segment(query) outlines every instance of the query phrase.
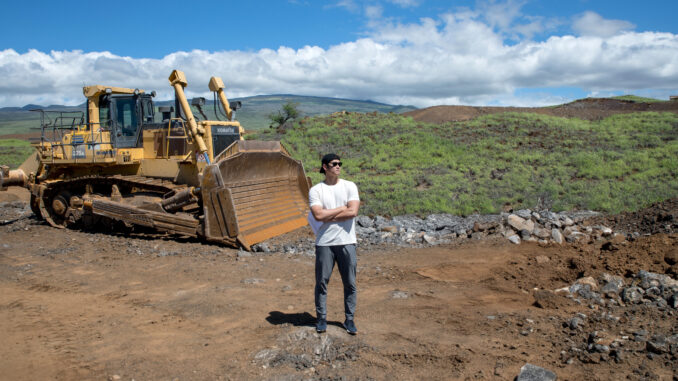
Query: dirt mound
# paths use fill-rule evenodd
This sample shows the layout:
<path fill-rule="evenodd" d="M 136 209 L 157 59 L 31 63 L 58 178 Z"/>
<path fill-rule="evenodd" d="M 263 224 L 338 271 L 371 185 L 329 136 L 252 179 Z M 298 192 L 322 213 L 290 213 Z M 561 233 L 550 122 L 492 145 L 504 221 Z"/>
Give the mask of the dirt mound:
<path fill-rule="evenodd" d="M 590 220 L 589 223 L 594 224 L 601 224 L 609 227 L 616 231 L 624 232 L 631 235 L 635 234 L 646 234 L 669 233 L 678 229 L 678 197 L 660 202 L 655 203 L 648 207 L 638 211 L 632 212 L 626 212 L 615 215 L 597 217 Z"/>
<path fill-rule="evenodd" d="M 533 113 L 570 118 L 578 118 L 588 120 L 598 120 L 616 114 L 649 111 L 678 113 L 678 102 L 666 102 L 646 103 L 606 98 L 587 98 L 570 103 L 553 107 L 532 108 L 528 107 L 483 107 L 461 106 L 435 106 L 403 113 L 418 121 L 438 124 L 448 122 L 469 120 L 483 115 L 513 112 Z"/>

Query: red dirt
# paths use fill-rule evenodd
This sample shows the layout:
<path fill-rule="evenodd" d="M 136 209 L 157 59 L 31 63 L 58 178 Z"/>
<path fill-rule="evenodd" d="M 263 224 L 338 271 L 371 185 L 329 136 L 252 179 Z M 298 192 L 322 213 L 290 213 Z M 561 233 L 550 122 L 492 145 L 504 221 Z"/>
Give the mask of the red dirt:
<path fill-rule="evenodd" d="M 615 114 L 648 111 L 678 113 L 678 101 L 650 103 L 641 103 L 605 98 L 588 98 L 567 104 L 554 107 L 531 108 L 525 107 L 483 107 L 461 106 L 436 106 L 407 112 L 402 115 L 410 116 L 417 121 L 432 123 L 440 123 L 469 120 L 482 115 L 511 112 L 520 112 L 535 113 L 568 118 L 578 118 L 588 120 L 598 120 Z"/>
<path fill-rule="evenodd" d="M 618 364 L 599 354 L 586 354 L 581 361 L 567 363 L 560 352 L 581 344 L 589 330 L 615 338 L 643 328 L 652 332 L 678 333 L 678 313 L 646 308 L 609 310 L 622 319 L 614 323 L 601 318 L 601 311 L 545 291 L 569 285 L 580 276 L 629 275 L 641 269 L 663 273 L 671 270 L 663 256 L 678 248 L 677 233 L 642 236 L 635 241 L 620 243 L 613 250 L 602 241 L 577 246 L 563 245 L 540 246 L 528 243 L 515 246 L 504 240 L 487 242 L 464 240 L 454 245 L 417 249 L 390 247 L 377 250 L 359 250 L 358 269 L 359 298 L 356 320 L 360 333 L 352 338 L 338 327 L 343 318 L 341 281 L 336 273 L 330 285 L 328 306 L 330 325 L 327 335 L 317 337 L 313 330 L 313 256 L 275 253 L 239 257 L 237 250 L 197 242 L 55 229 L 28 217 L 0 226 L 0 378 L 9 380 L 154 379 L 178 380 L 261 379 L 482 379 L 513 379 L 526 361 L 556 371 L 559 380 L 672 379 L 678 371 L 678 363 L 668 355 L 646 356 L 639 343 L 627 342 L 628 355 Z M 572 331 L 563 324 L 579 312 L 590 316 L 584 331 Z M 22 189 L 0 194 L 0 202 L 26 200 L 27 194 Z M 311 363 L 315 349 L 324 345 L 330 359 Z M 287 352 L 266 363 L 260 359 L 267 351 Z M 308 237 L 308 229 L 299 229 L 287 238 Z M 671 213 L 677 212 L 673 201 L 665 205 Z M 0 221 L 8 218 L 0 208 Z M 536 298 L 544 308 L 534 307 Z"/>

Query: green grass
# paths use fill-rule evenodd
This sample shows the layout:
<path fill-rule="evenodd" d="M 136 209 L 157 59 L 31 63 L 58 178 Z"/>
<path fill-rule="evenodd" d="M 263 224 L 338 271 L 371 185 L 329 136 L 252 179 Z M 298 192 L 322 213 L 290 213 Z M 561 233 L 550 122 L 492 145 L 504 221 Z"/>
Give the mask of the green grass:
<path fill-rule="evenodd" d="M 635 103 L 650 103 L 665 102 L 665 100 L 655 99 L 656 98 L 641 97 L 633 95 L 624 95 L 622 96 L 617 96 L 610 98 L 613 99 L 631 101 Z"/>
<path fill-rule="evenodd" d="M 0 139 L 0 164 L 10 166 L 10 168 L 16 168 L 23 163 L 28 156 L 36 150 L 32 147 L 29 142 L 23 140 L 13 139 Z"/>
<path fill-rule="evenodd" d="M 307 172 L 314 182 L 322 181 L 323 176 L 317 172 L 320 158 L 324 153 L 335 152 L 342 156 L 344 177 L 356 182 L 360 188 L 364 213 L 394 215 L 444 212 L 465 215 L 473 213 L 496 213 L 507 203 L 516 208 L 551 208 L 555 210 L 586 209 L 614 212 L 637 209 L 654 202 L 678 195 L 678 116 L 671 113 L 653 113 L 648 112 L 614 116 L 597 122 L 520 113 L 487 115 L 470 121 L 436 125 L 416 122 L 412 119 L 394 114 L 383 115 L 351 114 L 306 119 L 281 136 L 267 131 L 256 136 L 262 139 L 280 139 L 295 157 L 303 161 Z"/>
<path fill-rule="evenodd" d="M 40 130 L 32 130 L 32 128 L 39 128 L 40 124 L 40 114 L 35 112 L 23 111 L 0 111 L 0 135 L 19 134 L 24 134 L 34 132 Z"/>

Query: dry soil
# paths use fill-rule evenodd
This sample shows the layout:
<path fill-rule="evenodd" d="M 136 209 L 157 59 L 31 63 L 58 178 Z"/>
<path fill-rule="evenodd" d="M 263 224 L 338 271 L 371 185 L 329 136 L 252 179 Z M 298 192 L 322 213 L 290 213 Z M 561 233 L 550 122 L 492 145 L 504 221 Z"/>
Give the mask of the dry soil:
<path fill-rule="evenodd" d="M 677 333 L 678 315 L 669 308 L 668 312 L 643 307 L 612 310 L 619 320 L 604 319 L 600 308 L 555 295 L 535 306 L 537 292 L 563 287 L 583 276 L 598 276 L 604 272 L 628 277 L 641 269 L 664 273 L 672 270 L 663 258 L 678 247 L 678 234 L 658 233 L 603 248 L 601 243 L 543 246 L 527 243 L 517 246 L 504 241 L 465 241 L 444 247 L 359 249 L 358 270 L 359 295 L 356 321 L 360 334 L 351 337 L 341 327 L 343 313 L 341 280 L 336 272 L 330 285 L 328 305 L 330 326 L 327 334 L 317 335 L 313 328 L 314 257 L 302 254 L 240 254 L 237 250 L 191 240 L 52 228 L 31 216 L 10 215 L 0 207 L 0 356 L 0 380 L 138 380 L 343 379 L 513 379 L 527 362 L 553 370 L 560 380 L 674 379 L 678 367 L 670 354 L 648 356 L 644 345 L 628 342 L 624 358 L 617 362 L 604 355 L 593 354 L 568 361 L 571 347 L 585 345 L 587 334 L 594 330 L 610 337 L 621 337 L 639 329 L 666 334 Z M 27 192 L 18 190 L 0 194 L 0 202 L 27 201 Z M 565 325 L 578 312 L 589 317 L 583 329 L 573 331 Z M 305 228 L 291 234 L 310 235 Z"/>

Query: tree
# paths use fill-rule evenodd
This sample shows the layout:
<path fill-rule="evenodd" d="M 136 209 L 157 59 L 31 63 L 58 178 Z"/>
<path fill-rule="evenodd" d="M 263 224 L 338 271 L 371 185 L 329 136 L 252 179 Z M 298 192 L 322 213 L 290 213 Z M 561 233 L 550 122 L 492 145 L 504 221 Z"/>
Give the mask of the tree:
<path fill-rule="evenodd" d="M 268 117 L 272 123 L 269 128 L 277 127 L 278 128 L 282 127 L 289 121 L 296 119 L 301 115 L 301 111 L 298 109 L 299 103 L 288 102 L 283 105 L 281 110 L 277 111 L 277 113 L 271 113 Z"/>

